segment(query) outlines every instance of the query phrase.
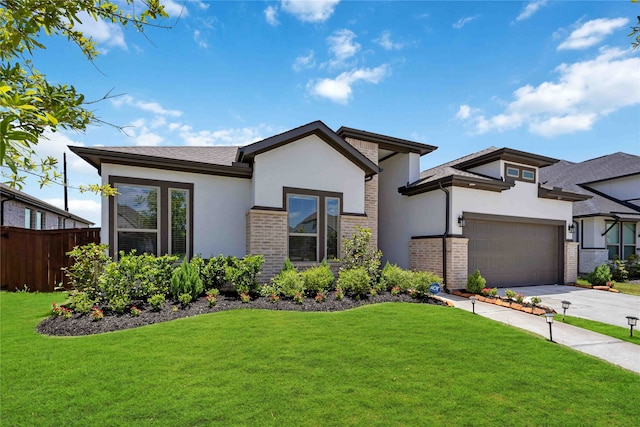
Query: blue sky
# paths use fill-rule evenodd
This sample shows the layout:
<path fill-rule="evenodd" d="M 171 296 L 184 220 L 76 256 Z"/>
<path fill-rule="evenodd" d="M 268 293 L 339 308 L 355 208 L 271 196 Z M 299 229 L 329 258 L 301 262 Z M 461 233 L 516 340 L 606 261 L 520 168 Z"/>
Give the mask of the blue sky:
<path fill-rule="evenodd" d="M 61 158 L 66 144 L 90 146 L 135 145 L 243 145 L 319 119 L 335 130 L 342 125 L 439 146 L 436 151 L 421 158 L 423 170 L 490 146 L 507 147 L 577 162 L 619 151 L 640 155 L 640 49 L 632 52 L 628 35 L 640 8 L 628 1 L 584 2 L 565 1 L 377 2 L 331 0 L 314 2 L 270 1 L 240 2 L 164 1 L 172 18 L 163 23 L 172 28 L 147 28 L 145 35 L 86 18 L 81 26 L 97 43 L 102 53 L 93 64 L 86 61 L 77 48 L 62 38 L 45 39 L 47 50 L 36 54 L 34 64 L 53 81 L 72 84 L 90 100 L 98 100 L 108 93 L 121 95 L 91 105 L 99 119 L 126 127 L 126 135 L 109 126 L 91 127 L 86 133 L 58 132 L 39 144 L 38 153 Z M 70 190 L 70 211 L 100 224 L 100 197 Z M 68 154 L 70 186 L 99 182 L 97 171 L 78 158 Z M 31 181 L 25 191 L 62 207 L 62 188 L 55 184 L 41 190 Z"/>

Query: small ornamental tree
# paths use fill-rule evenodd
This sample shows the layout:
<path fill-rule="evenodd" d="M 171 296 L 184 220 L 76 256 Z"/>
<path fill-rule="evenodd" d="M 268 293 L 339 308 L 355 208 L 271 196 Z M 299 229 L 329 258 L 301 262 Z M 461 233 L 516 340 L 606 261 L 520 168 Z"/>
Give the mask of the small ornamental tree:
<path fill-rule="evenodd" d="M 372 247 L 371 242 L 372 233 L 370 228 L 366 228 L 358 227 L 350 239 L 345 239 L 343 246 L 344 255 L 342 259 L 342 265 L 339 271 L 343 271 L 361 267 L 365 270 L 369 278 L 370 285 L 374 285 L 377 283 L 380 273 L 379 269 L 382 252 Z"/>
<path fill-rule="evenodd" d="M 466 288 L 468 292 L 473 293 L 479 294 L 486 285 L 486 279 L 481 275 L 479 270 L 477 268 L 474 273 L 468 277 Z"/>

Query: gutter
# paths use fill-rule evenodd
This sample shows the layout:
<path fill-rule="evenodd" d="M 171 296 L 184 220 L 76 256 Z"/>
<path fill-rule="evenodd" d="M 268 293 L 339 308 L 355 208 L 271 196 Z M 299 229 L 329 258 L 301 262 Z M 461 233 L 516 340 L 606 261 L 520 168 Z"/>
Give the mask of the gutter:
<path fill-rule="evenodd" d="M 440 188 L 445 194 L 446 201 L 445 206 L 445 228 L 444 232 L 442 236 L 442 253 L 443 267 L 442 265 L 444 282 L 445 288 L 447 283 L 447 265 L 446 242 L 446 238 L 449 232 L 450 222 L 450 192 L 442 186 L 441 181 L 439 184 Z"/>

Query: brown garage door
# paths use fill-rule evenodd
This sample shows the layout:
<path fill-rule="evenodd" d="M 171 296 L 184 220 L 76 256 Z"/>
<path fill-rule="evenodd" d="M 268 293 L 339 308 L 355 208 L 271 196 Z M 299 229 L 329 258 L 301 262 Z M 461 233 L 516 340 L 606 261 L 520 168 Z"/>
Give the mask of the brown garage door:
<path fill-rule="evenodd" d="M 468 266 L 470 275 L 477 268 L 487 280 L 487 286 L 510 287 L 560 283 L 561 260 L 559 251 L 560 235 L 560 228 L 556 225 L 522 223 L 514 222 L 475 220 L 468 220 L 464 232 L 465 237 L 469 238 Z"/>

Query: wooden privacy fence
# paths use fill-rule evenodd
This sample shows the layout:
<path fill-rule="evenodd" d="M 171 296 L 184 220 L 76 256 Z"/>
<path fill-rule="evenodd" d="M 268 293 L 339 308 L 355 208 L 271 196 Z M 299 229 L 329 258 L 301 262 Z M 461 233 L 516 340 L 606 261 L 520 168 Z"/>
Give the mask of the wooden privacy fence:
<path fill-rule="evenodd" d="M 6 226 L 1 226 L 0 231 L 0 287 L 4 290 L 22 289 L 26 284 L 31 291 L 49 292 L 53 291 L 55 287 L 68 281 L 60 268 L 71 266 L 72 260 L 65 254 L 75 247 L 91 243 L 100 243 L 100 228 L 65 229 L 57 230 L 32 230 Z"/>

